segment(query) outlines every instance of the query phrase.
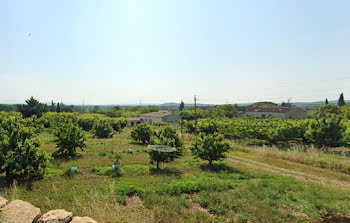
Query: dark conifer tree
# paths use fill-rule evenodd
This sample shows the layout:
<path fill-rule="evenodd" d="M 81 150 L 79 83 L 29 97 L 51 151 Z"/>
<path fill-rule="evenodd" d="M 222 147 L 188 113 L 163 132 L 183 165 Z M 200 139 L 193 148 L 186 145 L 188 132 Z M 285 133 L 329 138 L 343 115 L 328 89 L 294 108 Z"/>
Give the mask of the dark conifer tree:
<path fill-rule="evenodd" d="M 338 105 L 340 106 L 344 106 L 346 103 L 345 102 L 343 93 L 342 92 L 338 100 Z"/>
<path fill-rule="evenodd" d="M 329 103 L 327 98 L 326 97 L 325 104 L 326 105 L 330 104 Z"/>
<path fill-rule="evenodd" d="M 56 113 L 57 111 L 57 113 L 61 112 L 61 110 L 60 103 L 57 103 Z"/>

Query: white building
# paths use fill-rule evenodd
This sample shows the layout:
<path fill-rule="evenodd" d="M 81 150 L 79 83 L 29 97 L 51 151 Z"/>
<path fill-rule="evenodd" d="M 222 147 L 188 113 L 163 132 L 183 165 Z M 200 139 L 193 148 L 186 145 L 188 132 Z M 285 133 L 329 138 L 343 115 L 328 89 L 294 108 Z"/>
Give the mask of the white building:
<path fill-rule="evenodd" d="M 142 114 L 141 113 L 140 118 L 141 122 L 148 124 L 152 124 L 154 122 L 168 122 L 172 124 L 178 124 L 181 119 L 181 116 L 174 115 L 170 112 L 166 111 L 161 111 L 159 112 L 153 112 Z"/>
<path fill-rule="evenodd" d="M 249 115 L 263 118 L 272 117 L 280 118 L 284 119 L 289 118 L 307 118 L 307 113 L 303 110 L 299 108 L 295 107 L 252 107 L 247 110 L 246 114 Z"/>

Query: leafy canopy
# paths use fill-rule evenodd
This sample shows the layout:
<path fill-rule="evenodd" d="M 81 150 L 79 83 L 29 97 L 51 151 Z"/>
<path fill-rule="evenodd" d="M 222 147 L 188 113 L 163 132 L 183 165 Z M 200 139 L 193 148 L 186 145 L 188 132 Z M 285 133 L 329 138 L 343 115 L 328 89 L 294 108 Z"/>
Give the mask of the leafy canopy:
<path fill-rule="evenodd" d="M 77 148 L 80 148 L 84 152 L 83 148 L 86 147 L 86 142 L 85 144 L 86 139 L 85 135 L 83 133 L 82 129 L 71 121 L 69 121 L 69 122 L 60 126 L 54 133 L 55 139 L 53 142 L 55 142 L 58 149 L 55 153 L 55 155 L 61 155 L 71 157 L 75 157 L 77 153 Z"/>
<path fill-rule="evenodd" d="M 230 149 L 230 145 L 225 141 L 224 140 L 223 136 L 219 135 L 215 133 L 211 135 L 206 135 L 201 133 L 193 144 L 191 148 L 190 148 L 193 156 L 197 158 L 198 158 L 209 161 L 209 166 L 211 166 L 213 161 L 221 160 L 225 158 L 226 158 L 226 154 Z"/>

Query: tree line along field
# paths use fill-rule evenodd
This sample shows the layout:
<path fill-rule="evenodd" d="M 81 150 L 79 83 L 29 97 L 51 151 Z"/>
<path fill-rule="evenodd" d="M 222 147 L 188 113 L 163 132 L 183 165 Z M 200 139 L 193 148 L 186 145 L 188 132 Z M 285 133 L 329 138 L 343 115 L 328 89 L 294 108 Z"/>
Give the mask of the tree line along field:
<path fill-rule="evenodd" d="M 194 121 L 189 118 L 184 121 L 185 133 L 181 136 L 180 127 L 156 122 L 153 126 L 140 125 L 133 128 L 128 127 L 125 118 L 114 118 L 99 114 L 60 113 L 50 112 L 25 118 L 19 113 L 0 113 L 0 174 L 0 195 L 11 200 L 20 199 L 30 202 L 44 211 L 61 208 L 71 211 L 76 215 L 88 215 L 100 222 L 311 222 L 332 217 L 336 220 L 350 214 L 350 166 L 348 145 L 349 141 L 349 106 L 340 107 L 329 105 L 320 108 L 310 119 L 302 120 L 256 119 L 199 119 L 197 129 L 200 135 L 194 135 Z M 176 153 L 163 156 L 148 149 L 147 144 L 166 145 L 179 148 Z M 208 153 L 213 147 L 220 149 L 217 155 Z M 160 170 L 155 164 L 160 160 Z M 113 169 L 111 165 L 117 165 L 119 169 Z M 77 167 L 77 171 L 73 171 L 70 167 Z M 207 159 L 214 156 L 212 162 Z"/>

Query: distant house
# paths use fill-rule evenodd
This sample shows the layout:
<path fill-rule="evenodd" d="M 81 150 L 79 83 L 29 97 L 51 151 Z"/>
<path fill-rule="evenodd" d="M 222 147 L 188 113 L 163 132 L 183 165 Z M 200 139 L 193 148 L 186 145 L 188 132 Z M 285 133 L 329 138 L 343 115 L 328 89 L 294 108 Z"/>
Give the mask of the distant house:
<path fill-rule="evenodd" d="M 141 119 L 136 117 L 134 118 L 127 118 L 128 126 L 134 126 L 141 123 Z"/>
<path fill-rule="evenodd" d="M 295 107 L 252 107 L 247 110 L 246 114 L 249 115 L 263 118 L 272 117 L 285 119 L 288 118 L 305 118 L 307 117 L 307 113 L 303 110 L 299 108 Z"/>
<path fill-rule="evenodd" d="M 166 111 L 160 111 L 158 112 L 153 112 L 142 114 L 141 113 L 140 118 L 141 122 L 148 124 L 151 124 L 155 122 L 168 122 L 172 124 L 178 124 L 181 119 L 181 116 L 174 115 L 170 112 Z"/>

